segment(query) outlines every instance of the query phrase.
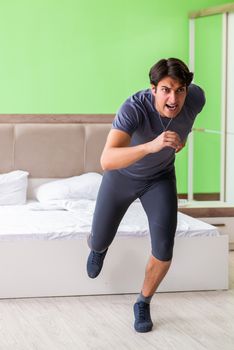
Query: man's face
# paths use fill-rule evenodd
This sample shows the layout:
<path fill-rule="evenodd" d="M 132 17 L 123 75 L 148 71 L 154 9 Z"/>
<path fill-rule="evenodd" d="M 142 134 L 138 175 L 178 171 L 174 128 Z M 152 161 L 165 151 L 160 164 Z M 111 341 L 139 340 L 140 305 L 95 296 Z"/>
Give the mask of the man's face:
<path fill-rule="evenodd" d="M 162 116 L 170 118 L 173 118 L 177 116 L 181 110 L 184 104 L 187 94 L 187 90 L 186 85 L 182 85 L 179 81 L 167 76 L 160 81 L 156 87 L 152 84 L 152 92 L 155 97 L 155 108 L 160 114 Z"/>

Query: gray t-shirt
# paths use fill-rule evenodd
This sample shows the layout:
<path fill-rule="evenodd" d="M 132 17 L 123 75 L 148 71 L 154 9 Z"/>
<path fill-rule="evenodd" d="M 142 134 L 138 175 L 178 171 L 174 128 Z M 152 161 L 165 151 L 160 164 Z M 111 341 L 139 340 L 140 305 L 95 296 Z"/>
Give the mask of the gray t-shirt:
<path fill-rule="evenodd" d="M 127 99 L 118 111 L 112 124 L 112 128 L 127 132 L 131 137 L 131 141 L 130 146 L 134 146 L 151 141 L 162 133 L 164 130 L 160 121 L 159 114 L 154 106 L 154 97 L 150 88 L 136 93 Z M 122 174 L 139 179 L 151 179 L 156 178 L 162 174 L 169 172 L 174 168 L 175 154 L 175 150 L 171 147 L 166 147 L 160 151 L 148 155 L 131 165 L 125 168 L 119 169 Z M 188 93 L 185 100 L 184 106 L 180 112 L 171 122 L 168 130 L 177 132 L 182 142 L 186 140 L 198 113 L 200 113 L 205 103 L 205 98 L 203 90 L 194 84 L 191 84 L 188 89 Z M 171 119 L 163 117 L 161 119 L 165 127 Z"/>

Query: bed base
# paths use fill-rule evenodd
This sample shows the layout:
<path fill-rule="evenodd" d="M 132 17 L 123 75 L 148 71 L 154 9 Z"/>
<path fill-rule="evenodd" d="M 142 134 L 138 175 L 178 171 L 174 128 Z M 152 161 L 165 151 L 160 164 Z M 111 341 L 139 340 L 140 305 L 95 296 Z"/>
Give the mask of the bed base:
<path fill-rule="evenodd" d="M 32 240 L 5 242 L 0 242 L 0 298 L 41 297 L 110 294 L 138 293 L 141 289 L 144 276 L 145 266 L 150 253 L 149 236 L 132 238 L 117 236 L 107 254 L 102 272 L 94 281 L 86 276 L 86 262 L 89 251 L 85 238 L 74 240 Z M 228 288 L 228 235 L 223 235 L 216 237 L 176 237 L 173 262 L 169 271 L 159 288 L 158 292 L 194 291 L 201 290 L 223 290 Z"/>

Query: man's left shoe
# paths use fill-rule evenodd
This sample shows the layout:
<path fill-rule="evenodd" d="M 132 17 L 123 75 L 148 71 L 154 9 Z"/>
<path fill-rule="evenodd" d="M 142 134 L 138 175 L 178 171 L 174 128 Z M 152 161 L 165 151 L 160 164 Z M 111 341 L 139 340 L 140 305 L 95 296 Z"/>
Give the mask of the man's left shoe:
<path fill-rule="evenodd" d="M 141 302 L 136 302 L 134 305 L 134 312 L 135 318 L 134 327 L 137 332 L 141 332 L 142 333 L 151 331 L 153 326 L 153 323 L 151 319 L 150 312 L 150 304 L 140 301 Z"/>

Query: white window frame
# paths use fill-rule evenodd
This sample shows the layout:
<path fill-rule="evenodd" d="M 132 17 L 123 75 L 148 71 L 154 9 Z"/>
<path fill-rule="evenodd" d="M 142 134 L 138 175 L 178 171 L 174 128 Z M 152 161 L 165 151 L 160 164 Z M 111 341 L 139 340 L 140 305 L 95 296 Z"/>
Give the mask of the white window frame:
<path fill-rule="evenodd" d="M 222 65 L 221 69 L 222 75 L 222 79 L 221 112 L 221 153 L 220 176 L 220 198 L 219 202 L 226 202 L 226 147 L 227 139 L 226 141 L 227 111 L 227 48 L 227 32 L 228 16 L 228 12 L 224 12 L 222 16 Z M 190 202 L 194 201 L 194 179 L 193 181 L 194 173 L 194 136 L 192 131 L 189 136 L 188 141 L 188 201 Z M 194 72 L 195 66 L 195 18 L 202 16 L 207 16 L 215 13 L 204 14 L 199 14 L 189 19 L 189 67 L 192 72 Z"/>

